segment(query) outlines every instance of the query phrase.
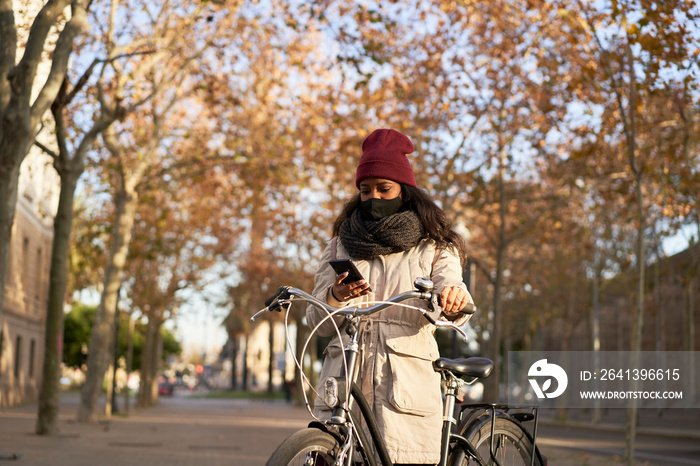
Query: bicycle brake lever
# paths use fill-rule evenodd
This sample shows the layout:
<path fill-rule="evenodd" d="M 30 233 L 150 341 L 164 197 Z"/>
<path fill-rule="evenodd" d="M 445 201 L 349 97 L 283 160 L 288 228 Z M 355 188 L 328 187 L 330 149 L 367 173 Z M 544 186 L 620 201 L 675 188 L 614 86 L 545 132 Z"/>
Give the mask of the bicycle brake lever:
<path fill-rule="evenodd" d="M 263 314 L 269 311 L 270 310 L 266 307 L 265 307 L 253 315 L 250 319 L 251 322 L 253 322 Z"/>
<path fill-rule="evenodd" d="M 438 320 L 433 323 L 438 327 L 449 328 L 450 328 L 454 330 L 462 336 L 463 341 L 468 341 L 468 337 L 466 333 L 463 329 L 451 322 L 442 320 Z"/>
<path fill-rule="evenodd" d="M 259 311 L 250 318 L 250 321 L 253 322 L 263 314 L 267 312 L 272 312 L 274 311 L 281 312 L 283 308 L 281 306 L 291 304 L 291 301 L 284 299 L 274 301 L 274 302 Z"/>

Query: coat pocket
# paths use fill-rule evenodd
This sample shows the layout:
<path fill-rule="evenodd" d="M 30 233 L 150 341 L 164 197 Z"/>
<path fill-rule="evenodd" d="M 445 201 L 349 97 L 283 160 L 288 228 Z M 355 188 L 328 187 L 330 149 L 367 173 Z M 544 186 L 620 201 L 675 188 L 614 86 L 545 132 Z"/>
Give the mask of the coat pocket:
<path fill-rule="evenodd" d="M 425 416 L 441 411 L 440 377 L 434 370 L 431 362 L 439 357 L 436 344 L 431 337 L 426 338 L 418 335 L 391 338 L 386 340 L 389 364 L 391 372 L 392 388 L 389 394 L 389 401 L 399 412 Z"/>

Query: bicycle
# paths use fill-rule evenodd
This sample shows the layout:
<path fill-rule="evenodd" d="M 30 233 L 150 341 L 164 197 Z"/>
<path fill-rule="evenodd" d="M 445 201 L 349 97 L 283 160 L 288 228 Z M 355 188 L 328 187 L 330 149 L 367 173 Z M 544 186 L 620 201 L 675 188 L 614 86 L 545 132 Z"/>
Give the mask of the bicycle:
<path fill-rule="evenodd" d="M 369 430 L 371 440 L 381 465 L 393 466 L 370 406 L 355 382 L 359 349 L 358 338 L 361 319 L 409 299 L 421 299 L 428 302 L 428 310 L 404 305 L 419 312 L 436 327 L 450 328 L 457 332 L 466 340 L 467 336 L 463 330 L 451 322 L 433 318 L 434 313 L 439 315 L 438 293 L 433 290 L 433 281 L 419 277 L 414 283 L 415 290 L 405 292 L 366 308 L 350 307 L 335 308 L 300 289 L 284 286 L 265 302 L 266 306 L 252 317 L 252 322 L 266 312 L 286 309 L 287 317 L 293 301 L 303 301 L 324 309 L 328 313 L 326 320 L 337 315 L 346 317 L 345 331 L 350 336 L 341 373 L 325 382 L 322 399 L 333 411 L 330 421 L 313 420 L 306 428 L 293 434 L 280 444 L 267 462 L 267 466 L 296 465 L 324 465 L 347 466 L 358 464 L 377 466 L 377 462 L 359 418 L 352 409 L 356 404 Z M 444 385 L 443 417 L 440 466 L 464 466 L 477 464 L 481 466 L 498 466 L 513 465 L 546 466 L 546 460 L 540 453 L 535 442 L 537 430 L 537 407 L 482 403 L 462 404 L 457 411 L 459 389 L 489 376 L 494 363 L 486 358 L 472 357 L 464 359 L 439 358 L 433 362 L 434 371 L 440 372 Z M 477 309 L 471 304 L 461 312 L 472 314 Z M 534 426 L 531 433 L 522 425 L 533 420 Z M 300 362 L 303 358 L 295 358 L 300 374 L 304 377 Z M 304 347 L 303 354 L 311 338 L 321 322 L 311 333 Z M 310 404 L 304 393 L 307 409 Z"/>

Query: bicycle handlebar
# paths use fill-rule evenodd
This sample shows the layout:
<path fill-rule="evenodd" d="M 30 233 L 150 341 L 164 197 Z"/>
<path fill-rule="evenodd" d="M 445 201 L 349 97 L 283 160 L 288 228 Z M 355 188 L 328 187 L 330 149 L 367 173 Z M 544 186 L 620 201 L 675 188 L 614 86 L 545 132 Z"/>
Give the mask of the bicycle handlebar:
<path fill-rule="evenodd" d="M 392 305 L 410 299 L 421 299 L 431 303 L 431 307 L 437 307 L 437 302 L 433 298 L 437 296 L 432 289 L 432 282 L 426 279 L 418 278 L 415 283 L 417 290 L 405 292 L 366 308 L 360 308 L 356 306 L 340 307 L 335 307 L 300 289 L 289 286 L 281 286 L 276 293 L 265 301 L 266 306 L 251 317 L 253 322 L 263 314 L 277 310 L 281 310 L 282 305 L 290 303 L 295 295 L 300 298 L 335 315 L 354 317 L 369 316 Z M 459 333 L 466 342 L 468 336 L 461 328 L 449 321 L 437 320 L 430 315 L 428 310 L 417 308 L 412 308 L 422 313 L 425 318 L 432 324 L 441 327 L 451 328 Z M 477 310 L 476 306 L 472 303 L 468 303 L 459 313 L 471 315 Z"/>

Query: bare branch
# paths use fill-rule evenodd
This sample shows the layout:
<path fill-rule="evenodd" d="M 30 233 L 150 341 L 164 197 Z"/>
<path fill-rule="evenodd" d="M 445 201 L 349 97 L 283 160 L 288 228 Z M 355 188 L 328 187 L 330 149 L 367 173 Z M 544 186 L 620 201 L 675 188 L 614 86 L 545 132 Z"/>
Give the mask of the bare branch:
<path fill-rule="evenodd" d="M 159 44 L 162 40 L 151 38 L 143 38 L 145 39 L 136 40 L 128 44 L 114 47 L 110 52 L 106 61 L 112 61 L 123 56 L 129 56 L 147 53 L 155 53 L 159 48 Z M 138 50 L 145 46 L 149 46 L 146 51 L 138 51 L 134 52 L 134 50 Z"/>
<path fill-rule="evenodd" d="M 32 24 L 22 58 L 16 67 L 12 68 L 7 75 L 8 80 L 11 84 L 14 93 L 23 105 L 29 106 L 33 83 L 44 49 L 44 45 L 49 32 L 71 0 L 49 0 L 38 13 Z M 12 6 L 10 1 L 9 14 L 12 15 Z"/>
<path fill-rule="evenodd" d="M 73 46 L 73 40 L 88 27 L 87 14 L 84 5 L 78 0 L 73 0 L 72 17 L 61 32 L 57 41 L 53 56 L 52 66 L 47 80 L 32 107 L 31 113 L 32 127 L 36 126 L 36 123 L 50 106 L 58 93 L 61 85 L 66 74 L 68 62 Z M 39 60 L 42 53 L 39 53 Z"/>
<path fill-rule="evenodd" d="M 476 268 L 480 270 L 487 279 L 489 283 L 493 285 L 495 283 L 495 279 L 493 277 L 491 273 L 478 259 L 471 256 L 470 261 L 474 264 Z"/>
<path fill-rule="evenodd" d="M 487 225 L 477 224 L 477 226 L 482 232 L 482 233 L 487 240 L 490 245 L 497 249 L 499 246 L 498 242 L 495 237 L 491 234 L 487 227 Z"/>
<path fill-rule="evenodd" d="M 70 162 L 71 167 L 70 168 L 80 174 L 84 169 L 85 157 L 87 152 L 99 135 L 109 128 L 116 119 L 114 115 L 103 116 L 95 122 L 90 130 L 84 135 L 73 156 Z"/>
<path fill-rule="evenodd" d="M 6 77 L 15 65 L 16 59 L 17 35 L 12 7 L 12 0 L 0 0 L 0 76 Z M 10 83 L 8 79 L 0 79 L 0 112 L 3 112 L 10 100 L 11 93 Z"/>
<path fill-rule="evenodd" d="M 56 135 L 56 139 L 59 151 L 59 158 L 54 162 L 58 171 L 60 172 L 65 168 L 63 164 L 69 159 L 69 153 L 67 148 L 65 122 L 63 116 L 63 111 L 65 108 L 66 100 L 65 98 L 68 82 L 67 76 L 63 81 L 57 97 L 51 107 L 51 110 L 54 117 Z"/>
<path fill-rule="evenodd" d="M 52 150 L 37 140 L 35 140 L 34 143 L 39 148 L 53 159 L 58 161 L 58 154 L 57 154 Z"/>
<path fill-rule="evenodd" d="M 94 68 L 101 61 L 97 58 L 93 60 L 93 61 L 81 76 L 78 80 L 75 85 L 71 91 L 65 98 L 65 104 L 70 103 L 77 94 L 83 87 L 87 82 L 92 73 Z"/>
<path fill-rule="evenodd" d="M 576 0 L 585 18 L 585 25 L 591 33 L 602 58 L 605 71 L 613 85 L 613 90 L 619 109 L 624 131 L 630 154 L 630 161 L 634 159 L 634 138 L 633 133 L 634 129 L 630 127 L 622 96 L 621 86 L 614 72 L 613 72 L 608 50 L 603 47 L 602 42 L 599 37 L 597 29 L 588 16 L 581 0 Z M 636 164 L 631 163 L 631 168 L 636 175 L 638 171 Z M 630 115 L 634 113 L 634 109 L 629 102 L 630 110 Z M 631 79 L 630 87 L 635 85 L 635 79 Z M 626 47 L 629 54 L 630 52 L 629 42 Z M 629 65 L 632 70 L 634 65 L 631 61 Z M 633 100 L 633 95 L 629 97 Z"/>

